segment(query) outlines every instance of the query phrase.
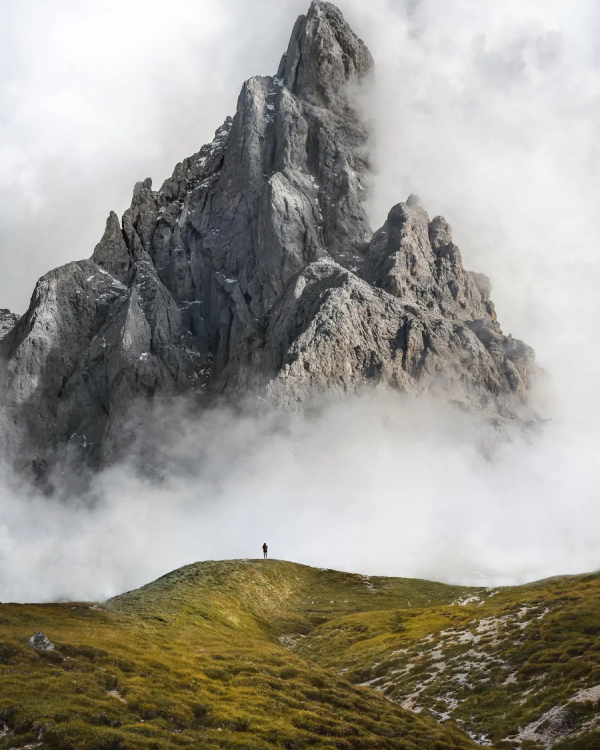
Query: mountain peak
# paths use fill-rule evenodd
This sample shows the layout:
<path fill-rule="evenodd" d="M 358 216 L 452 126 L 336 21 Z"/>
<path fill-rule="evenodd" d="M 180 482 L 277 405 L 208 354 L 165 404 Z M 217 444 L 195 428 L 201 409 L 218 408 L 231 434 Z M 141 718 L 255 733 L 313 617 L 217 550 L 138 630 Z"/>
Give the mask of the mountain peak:
<path fill-rule="evenodd" d="M 0 411 L 0 439 L 14 462 L 38 479 L 54 475 L 53 467 L 101 466 L 134 449 L 142 456 L 146 406 L 177 393 L 193 396 L 201 407 L 212 398 L 237 399 L 254 393 L 281 407 L 294 409 L 322 393 L 348 395 L 377 385 L 416 395 L 428 390 L 493 419 L 529 420 L 535 417 L 528 396 L 536 369 L 531 348 L 502 333 L 490 296 L 491 284 L 485 276 L 467 272 L 448 224 L 440 216 L 431 220 L 415 195 L 392 208 L 384 225 L 373 234 L 364 206 L 369 182 L 368 133 L 346 92 L 347 84 L 362 79 L 374 64 L 370 53 L 333 4 L 315 1 L 297 21 L 277 75 L 253 77 L 243 85 L 235 114 L 216 131 L 214 140 L 179 164 L 160 190 L 154 192 L 150 178 L 138 183 L 121 223 L 112 212 L 91 260 L 68 264 L 40 279 L 25 319 L 1 343 L 0 386 L 5 408 Z"/>
<path fill-rule="evenodd" d="M 306 15 L 299 16 L 293 29 L 287 51 L 282 59 L 277 76 L 293 94 L 314 104 L 328 106 L 334 104 L 348 81 L 361 78 L 373 67 L 373 60 L 370 52 L 364 43 L 352 30 L 337 7 L 330 3 L 315 0 Z"/>

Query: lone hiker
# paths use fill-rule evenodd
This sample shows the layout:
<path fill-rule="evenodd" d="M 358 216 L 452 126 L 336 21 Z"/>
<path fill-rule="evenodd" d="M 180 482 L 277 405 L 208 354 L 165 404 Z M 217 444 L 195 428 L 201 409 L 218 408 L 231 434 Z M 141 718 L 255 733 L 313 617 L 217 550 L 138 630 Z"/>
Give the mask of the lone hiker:
<path fill-rule="evenodd" d="M 267 559 L 268 555 L 268 547 L 266 542 L 264 542 L 262 547 L 263 551 L 263 558 L 266 559 Z"/>

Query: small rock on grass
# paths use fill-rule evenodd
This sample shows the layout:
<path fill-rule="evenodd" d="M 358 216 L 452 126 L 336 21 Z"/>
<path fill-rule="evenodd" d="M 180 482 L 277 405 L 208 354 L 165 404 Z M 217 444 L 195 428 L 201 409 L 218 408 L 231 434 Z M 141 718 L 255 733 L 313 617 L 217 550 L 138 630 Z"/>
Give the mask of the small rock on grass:
<path fill-rule="evenodd" d="M 45 636 L 43 632 L 39 631 L 29 639 L 30 646 L 36 650 L 43 651 L 50 651 L 55 649 L 54 644 Z"/>

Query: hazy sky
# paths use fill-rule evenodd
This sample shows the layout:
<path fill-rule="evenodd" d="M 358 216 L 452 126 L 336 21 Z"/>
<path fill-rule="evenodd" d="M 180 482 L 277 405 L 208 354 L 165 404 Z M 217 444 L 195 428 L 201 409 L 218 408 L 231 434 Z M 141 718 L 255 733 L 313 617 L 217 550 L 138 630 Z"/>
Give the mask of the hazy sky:
<path fill-rule="evenodd" d="M 269 426 L 222 415 L 210 436 L 205 425 L 189 425 L 164 447 L 179 457 L 212 449 L 214 474 L 185 475 L 163 490 L 143 486 L 121 467 L 100 477 L 96 490 L 103 500 L 96 512 L 66 510 L 42 500 L 26 501 L 0 480 L 0 598 L 97 597 L 137 585 L 177 565 L 201 558 L 252 555 L 264 532 L 280 556 L 356 570 L 430 576 L 450 580 L 499 582 L 600 566 L 595 530 L 600 526 L 600 400 L 597 328 L 600 317 L 600 257 L 596 217 L 600 203 L 600 6 L 596 0 L 368 0 L 340 0 L 339 7 L 374 54 L 376 77 L 357 96 L 372 133 L 371 217 L 377 227 L 392 205 L 416 191 L 432 217 L 441 213 L 449 220 L 467 268 L 489 274 L 502 328 L 533 345 L 547 374 L 545 414 L 553 420 L 538 439 L 501 448 L 492 465 L 478 453 L 481 425 L 460 422 L 426 404 L 413 411 L 396 401 L 333 407 L 315 421 L 292 420 L 284 437 Z M 56 265 L 91 255 L 110 209 L 123 213 L 135 182 L 150 175 L 157 188 L 178 161 L 199 149 L 234 108 L 242 81 L 250 76 L 275 72 L 297 14 L 306 11 L 308 0 L 118 0 L 3 0 L 0 36 L 0 306 L 24 312 L 37 278 Z M 227 464 L 233 433 L 239 449 L 234 467 Z"/>

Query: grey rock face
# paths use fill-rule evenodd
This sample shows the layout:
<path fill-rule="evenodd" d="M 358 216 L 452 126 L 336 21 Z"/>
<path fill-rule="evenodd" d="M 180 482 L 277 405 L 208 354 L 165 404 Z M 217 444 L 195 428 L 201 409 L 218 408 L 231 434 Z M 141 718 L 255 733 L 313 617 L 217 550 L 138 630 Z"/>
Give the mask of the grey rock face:
<path fill-rule="evenodd" d="M 96 247 L 92 256 L 92 260 L 116 279 L 123 283 L 127 282 L 132 264 L 132 259 L 125 242 L 118 217 L 112 210 L 106 222 L 105 233 Z"/>
<path fill-rule="evenodd" d="M 43 651 L 51 651 L 55 649 L 54 644 L 45 636 L 43 632 L 40 631 L 35 634 L 29 639 L 29 643 L 32 648 L 36 650 Z"/>
<path fill-rule="evenodd" d="M 29 311 L 1 343 L 9 357 L 4 369 L 2 428 L 4 446 L 13 456 L 18 469 L 33 472 L 34 477 L 43 476 L 59 454 L 67 461 L 84 459 L 85 463 L 96 464 L 109 460 L 127 439 L 130 419 L 126 405 L 134 403 L 137 397 L 151 397 L 157 392 L 175 393 L 189 389 L 193 382 L 193 367 L 186 349 L 180 311 L 158 277 L 152 262 L 139 260 L 128 288 L 90 260 L 69 264 L 47 274 L 37 284 Z"/>
<path fill-rule="evenodd" d="M 465 272 L 448 224 L 441 216 L 430 220 L 416 195 L 392 208 L 383 227 L 373 234 L 363 206 L 368 165 L 366 132 L 349 98 L 348 87 L 367 77 L 373 63 L 370 53 L 331 3 L 313 2 L 306 16 L 298 18 L 276 76 L 252 78 L 243 85 L 235 114 L 217 130 L 213 141 L 176 166 L 172 176 L 155 192 L 150 179 L 137 183 L 121 223 L 112 211 L 91 260 L 70 263 L 39 280 L 28 312 L 0 343 L 3 412 L 0 439 L 21 469 L 42 477 L 58 462 L 99 466 L 121 455 L 137 430 L 136 405 L 182 393 L 233 398 L 256 390 L 289 408 L 327 389 L 347 394 L 376 384 L 415 393 L 431 390 L 497 418 L 529 418 L 528 394 L 535 369 L 532 349 L 502 333 L 490 299 L 491 284 L 485 275 Z"/>
<path fill-rule="evenodd" d="M 455 315 L 440 315 L 436 309 L 412 303 L 372 285 L 335 263 L 325 260 L 308 265 L 273 309 L 266 334 L 267 344 L 260 351 L 259 372 L 270 374 L 268 390 L 275 402 L 291 407 L 319 392 L 353 393 L 372 386 L 391 387 L 413 394 L 429 391 L 469 408 L 475 408 L 492 418 L 530 418 L 527 394 L 533 375 L 533 351 L 520 341 L 504 336 L 493 319 L 473 320 L 467 311 L 458 308 Z M 233 362 L 232 369 L 238 378 L 242 367 Z"/>
<path fill-rule="evenodd" d="M 0 340 L 4 338 L 15 326 L 19 320 L 19 316 L 13 313 L 6 309 L 0 309 Z"/>

